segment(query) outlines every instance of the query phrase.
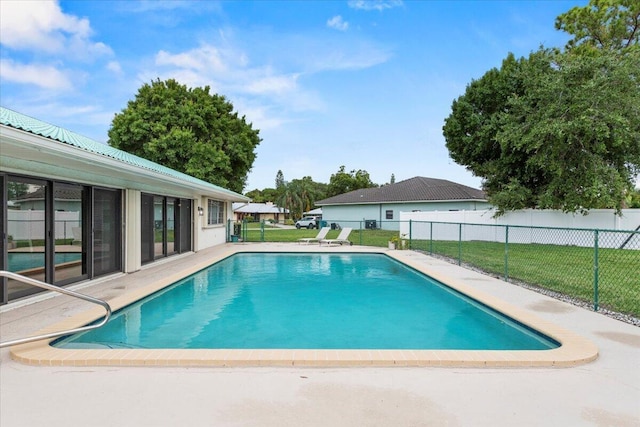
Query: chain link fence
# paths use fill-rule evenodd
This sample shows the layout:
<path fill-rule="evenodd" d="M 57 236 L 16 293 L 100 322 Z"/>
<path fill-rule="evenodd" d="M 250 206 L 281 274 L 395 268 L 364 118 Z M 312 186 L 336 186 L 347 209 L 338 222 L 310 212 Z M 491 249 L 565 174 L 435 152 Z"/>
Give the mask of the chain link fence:
<path fill-rule="evenodd" d="M 327 239 L 336 238 L 344 228 L 352 228 L 348 238 L 354 245 L 385 247 L 394 239 L 396 249 L 409 249 L 444 257 L 460 265 L 471 266 L 509 282 L 515 282 L 558 293 L 592 306 L 596 311 L 602 308 L 640 318 L 640 230 L 610 230 L 479 224 L 412 221 L 346 221 L 326 221 L 318 225 L 330 227 Z M 302 238 L 315 237 L 319 229 L 297 229 L 279 224 L 243 222 L 229 225 L 229 241 L 239 240 L 254 242 L 295 242 Z"/>

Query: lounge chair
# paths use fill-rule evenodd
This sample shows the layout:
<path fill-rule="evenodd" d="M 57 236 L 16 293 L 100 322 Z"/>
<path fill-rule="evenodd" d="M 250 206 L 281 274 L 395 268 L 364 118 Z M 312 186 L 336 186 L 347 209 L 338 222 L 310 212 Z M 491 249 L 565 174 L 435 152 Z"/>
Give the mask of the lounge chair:
<path fill-rule="evenodd" d="M 318 242 L 321 246 L 324 242 L 325 243 L 330 246 L 333 244 L 341 244 L 339 245 L 346 244 L 352 244 L 348 239 L 348 237 L 352 230 L 352 228 L 343 228 L 336 239 L 322 239 Z"/>
<path fill-rule="evenodd" d="M 302 238 L 298 239 L 298 243 L 304 243 L 309 244 L 312 242 L 317 242 L 325 238 L 330 229 L 330 227 L 325 227 L 321 228 L 316 237 L 304 238 Z"/>

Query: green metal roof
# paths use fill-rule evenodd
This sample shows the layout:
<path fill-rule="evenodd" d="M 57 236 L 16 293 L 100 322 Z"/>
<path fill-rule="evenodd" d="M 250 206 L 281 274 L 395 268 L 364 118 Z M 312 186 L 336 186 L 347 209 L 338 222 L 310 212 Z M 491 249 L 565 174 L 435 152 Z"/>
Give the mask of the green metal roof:
<path fill-rule="evenodd" d="M 191 183 L 207 186 L 216 191 L 246 198 L 242 195 L 191 176 L 123 151 L 68 130 L 33 118 L 0 106 L 0 124 L 54 140 L 80 149 L 117 160 L 127 164 L 145 169 Z"/>

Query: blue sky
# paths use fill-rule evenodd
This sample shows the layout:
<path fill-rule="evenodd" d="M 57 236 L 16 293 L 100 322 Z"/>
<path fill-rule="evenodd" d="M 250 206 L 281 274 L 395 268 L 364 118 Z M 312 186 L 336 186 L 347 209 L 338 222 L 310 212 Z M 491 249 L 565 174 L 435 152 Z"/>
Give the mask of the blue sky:
<path fill-rule="evenodd" d="M 174 78 L 190 87 L 207 85 L 230 101 L 237 112 L 259 129 L 262 140 L 245 191 L 274 186 L 277 170 L 282 170 L 286 181 L 310 175 L 314 181 L 326 183 L 342 164 L 348 170 L 368 170 L 373 182 L 384 185 L 394 173 L 396 181 L 419 176 L 446 179 L 479 188 L 482 181 L 450 159 L 441 130 L 453 100 L 464 93 L 467 84 L 500 64 L 510 51 L 521 57 L 543 45 L 563 47 L 569 36 L 554 29 L 554 18 L 573 7 L 586 5 L 587 1 L 403 1 L 399 0 L 311 1 L 13 1 L 1 0 L 0 5 L 0 102 L 3 106 L 104 142 L 114 114 L 121 111 L 135 96 L 139 87 L 156 79 Z"/>

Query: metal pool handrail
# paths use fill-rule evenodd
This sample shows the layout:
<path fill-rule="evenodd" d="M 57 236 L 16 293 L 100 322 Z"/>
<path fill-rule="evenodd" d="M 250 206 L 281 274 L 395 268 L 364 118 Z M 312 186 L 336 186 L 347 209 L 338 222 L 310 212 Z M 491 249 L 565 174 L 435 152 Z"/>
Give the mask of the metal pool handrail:
<path fill-rule="evenodd" d="M 49 338 L 57 337 L 98 328 L 104 325 L 110 318 L 112 311 L 110 305 L 105 301 L 76 292 L 56 286 L 12 272 L 0 270 L 0 277 L 5 277 L 19 281 L 23 283 L 68 295 L 77 298 L 102 306 L 106 310 L 106 314 L 103 320 L 99 323 L 58 332 L 48 333 L 20 339 L 12 340 L 0 343 L 0 348 L 26 343 Z"/>

